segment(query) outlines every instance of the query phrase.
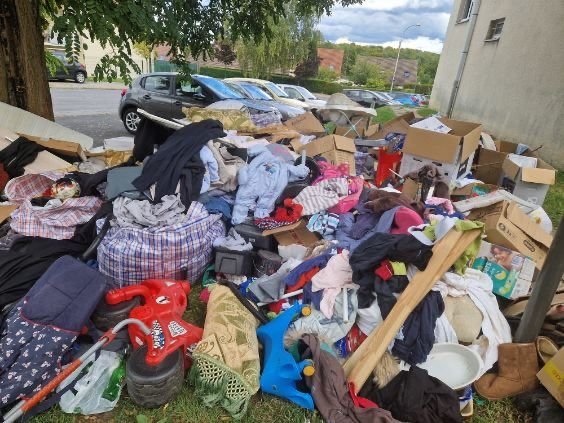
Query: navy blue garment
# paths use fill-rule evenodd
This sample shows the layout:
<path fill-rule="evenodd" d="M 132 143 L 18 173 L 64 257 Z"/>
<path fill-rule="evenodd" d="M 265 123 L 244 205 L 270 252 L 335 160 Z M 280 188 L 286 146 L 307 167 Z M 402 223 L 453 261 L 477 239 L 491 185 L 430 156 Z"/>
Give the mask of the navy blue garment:
<path fill-rule="evenodd" d="M 155 183 L 155 190 L 154 201 L 158 203 L 164 195 L 175 195 L 179 182 L 181 200 L 188 210 L 192 201 L 196 201 L 199 197 L 205 172 L 205 168 L 199 156 L 199 151 L 208 141 L 225 136 L 221 122 L 208 119 L 200 122 L 190 124 L 174 132 L 158 150 L 155 154 L 149 157 L 143 168 L 141 176 L 133 181 L 133 185 L 139 190 L 145 192 Z"/>
<path fill-rule="evenodd" d="M 53 263 L 30 290 L 28 294 L 10 311 L 0 334 L 0 409 L 25 396 L 32 396 L 60 372 L 62 356 L 67 352 L 86 323 L 106 290 L 106 279 L 102 274 L 70 256 L 63 256 Z"/>
<path fill-rule="evenodd" d="M 426 361 L 427 357 L 433 346 L 435 339 L 434 332 L 436 321 L 442 314 L 445 308 L 444 302 L 440 293 L 435 291 L 430 291 L 409 316 L 405 322 L 402 329 L 403 339 L 395 341 L 392 351 L 393 355 L 413 366 Z"/>
<path fill-rule="evenodd" d="M 303 262 L 288 273 L 284 279 L 284 284 L 289 287 L 296 285 L 296 284 L 303 273 L 305 273 L 309 271 L 315 267 L 324 268 L 327 264 L 332 255 L 327 253 L 312 258 Z"/>
<path fill-rule="evenodd" d="M 221 214 L 224 222 L 230 222 L 232 217 L 232 206 L 225 200 L 221 198 L 215 197 L 211 197 L 204 203 L 203 203 L 207 211 L 211 214 Z M 200 197 L 200 202 L 202 202 L 202 197 Z"/>
<path fill-rule="evenodd" d="M 310 304 L 314 306 L 318 310 L 320 310 L 320 305 L 323 295 L 323 290 L 312 292 L 313 285 L 311 281 L 303 287 L 303 296 L 302 300 L 304 304 Z"/>

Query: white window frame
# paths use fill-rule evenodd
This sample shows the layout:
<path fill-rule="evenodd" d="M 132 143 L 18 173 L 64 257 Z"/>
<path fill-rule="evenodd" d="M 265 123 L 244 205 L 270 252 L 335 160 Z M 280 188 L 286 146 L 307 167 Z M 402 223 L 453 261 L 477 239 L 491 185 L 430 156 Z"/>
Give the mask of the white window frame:
<path fill-rule="evenodd" d="M 457 23 L 461 23 L 469 21 L 471 16 L 474 5 L 474 0 L 462 0 L 461 5 L 459 11 Z M 468 10 L 465 12 L 467 6 L 468 6 Z"/>
<path fill-rule="evenodd" d="M 505 18 L 500 18 L 492 20 L 491 19 L 488 29 L 485 40 L 486 42 L 497 41 L 501 38 L 501 36 L 505 22 Z M 498 34 L 495 32 L 499 24 L 501 24 L 501 29 Z"/>

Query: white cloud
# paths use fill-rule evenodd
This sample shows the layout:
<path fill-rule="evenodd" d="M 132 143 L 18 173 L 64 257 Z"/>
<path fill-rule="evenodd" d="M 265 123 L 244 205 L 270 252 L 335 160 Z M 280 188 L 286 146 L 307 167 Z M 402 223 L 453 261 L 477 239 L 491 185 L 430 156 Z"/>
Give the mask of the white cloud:
<path fill-rule="evenodd" d="M 453 0 L 366 0 L 363 4 L 346 7 L 334 7 L 332 15 L 323 17 L 318 27 L 328 41 L 353 42 L 358 44 L 385 45 L 396 45 L 402 36 L 404 29 L 411 25 L 420 23 L 420 27 L 410 28 L 405 35 L 407 39 L 403 46 L 423 49 L 427 51 L 440 52 L 450 15 Z"/>

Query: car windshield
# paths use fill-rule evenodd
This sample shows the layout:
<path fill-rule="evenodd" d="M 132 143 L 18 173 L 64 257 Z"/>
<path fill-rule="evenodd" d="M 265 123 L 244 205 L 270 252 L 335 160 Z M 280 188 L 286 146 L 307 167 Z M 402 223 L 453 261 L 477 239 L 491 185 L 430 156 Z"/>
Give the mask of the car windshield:
<path fill-rule="evenodd" d="M 233 89 L 223 82 L 214 78 L 208 77 L 200 77 L 196 80 L 209 89 L 216 93 L 220 97 L 224 99 L 244 99 L 244 96 Z"/>
<path fill-rule="evenodd" d="M 392 95 L 391 97 L 388 93 L 382 92 L 377 93 L 386 99 L 389 100 L 393 100 L 393 99 Z"/>
<path fill-rule="evenodd" d="M 250 98 L 252 98 L 250 94 L 247 92 L 241 87 L 236 84 L 227 82 L 224 82 L 228 87 L 232 89 L 238 93 L 243 97 Z"/>
<path fill-rule="evenodd" d="M 287 98 L 289 97 L 286 93 L 275 84 L 271 82 L 265 82 L 264 85 L 272 92 L 278 97 Z"/>
<path fill-rule="evenodd" d="M 273 100 L 273 98 L 262 89 L 261 88 L 251 84 L 242 84 L 244 83 L 240 84 L 243 89 L 250 94 L 251 98 L 257 100 Z"/>
<path fill-rule="evenodd" d="M 305 99 L 310 100 L 316 100 L 317 98 L 309 91 L 306 88 L 298 86 L 293 87 L 298 90 L 303 96 Z"/>

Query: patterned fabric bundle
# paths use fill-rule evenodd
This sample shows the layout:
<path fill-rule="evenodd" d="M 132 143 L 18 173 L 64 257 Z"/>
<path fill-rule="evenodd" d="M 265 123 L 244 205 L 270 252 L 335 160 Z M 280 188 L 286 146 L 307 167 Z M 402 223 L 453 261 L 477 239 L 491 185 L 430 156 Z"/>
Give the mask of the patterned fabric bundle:
<path fill-rule="evenodd" d="M 236 419 L 242 418 L 246 412 L 251 396 L 257 392 L 259 388 L 260 366 L 257 335 L 256 337 L 257 322 L 253 315 L 241 304 L 228 287 L 217 285 L 212 289 L 208 304 L 203 337 L 193 353 L 193 364 L 189 378 L 196 388 L 195 392 L 209 408 L 219 404 Z"/>
<path fill-rule="evenodd" d="M 188 279 L 193 282 L 200 277 L 212 258 L 213 242 L 216 238 L 225 234 L 225 227 L 221 219 L 221 215 L 210 215 L 202 204 L 197 202 L 192 202 L 185 219 L 180 223 L 168 226 L 144 228 L 125 228 L 113 227 L 109 230 L 98 248 L 99 271 L 112 278 L 117 285 L 124 286 L 141 283 L 144 279 L 159 278 Z M 104 222 L 100 220 L 98 224 L 99 229 Z"/>
<path fill-rule="evenodd" d="M 76 228 L 76 226 L 87 222 L 96 214 L 103 201 L 96 197 L 80 197 L 78 198 L 70 198 L 62 202 L 58 199 L 51 200 L 45 207 L 33 206 L 29 200 L 24 201 L 17 210 L 12 213 L 11 228 L 18 233 L 28 236 L 35 236 L 60 240 L 73 238 Z"/>

